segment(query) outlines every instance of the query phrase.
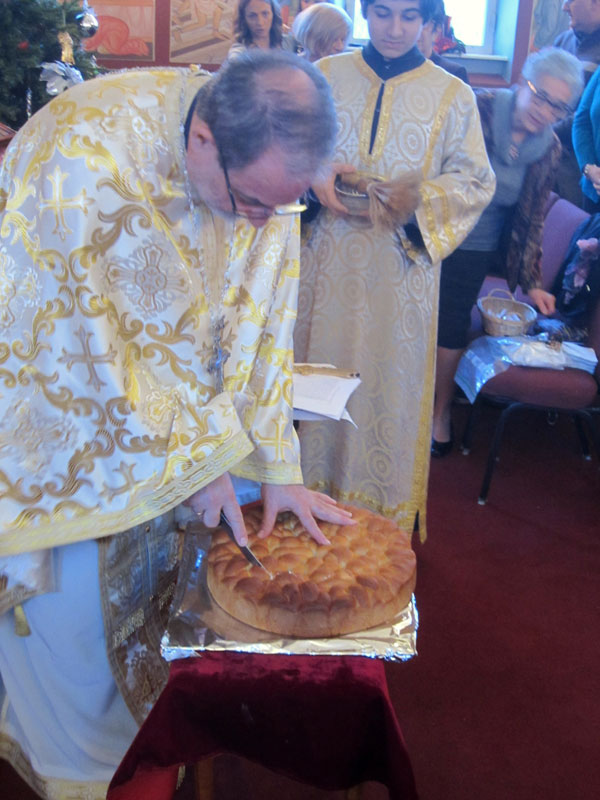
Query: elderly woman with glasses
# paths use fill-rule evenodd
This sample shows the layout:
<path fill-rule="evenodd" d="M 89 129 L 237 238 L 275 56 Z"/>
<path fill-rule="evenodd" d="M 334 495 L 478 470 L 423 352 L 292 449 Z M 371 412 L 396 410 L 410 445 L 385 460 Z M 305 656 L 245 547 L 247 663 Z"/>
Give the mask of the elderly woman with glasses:
<path fill-rule="evenodd" d="M 496 174 L 497 182 L 494 197 L 477 224 L 458 249 L 443 261 L 440 288 L 439 322 L 432 446 L 432 456 L 446 456 L 452 450 L 451 407 L 454 392 L 454 375 L 467 340 L 471 310 L 487 273 L 504 275 L 512 292 L 518 284 L 542 314 L 552 314 L 555 309 L 555 297 L 541 288 L 541 243 L 545 205 L 554 181 L 562 148 L 551 126 L 571 112 L 583 88 L 582 65 L 572 54 L 556 48 L 547 48 L 527 58 L 517 87 L 476 93 L 488 155 Z"/>

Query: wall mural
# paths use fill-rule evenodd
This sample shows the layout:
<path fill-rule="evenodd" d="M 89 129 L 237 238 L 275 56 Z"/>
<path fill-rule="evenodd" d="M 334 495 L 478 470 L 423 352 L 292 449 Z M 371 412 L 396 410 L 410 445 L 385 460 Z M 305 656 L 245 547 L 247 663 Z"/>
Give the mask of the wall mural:
<path fill-rule="evenodd" d="M 97 34 L 84 41 L 85 50 L 97 52 L 101 64 L 110 68 L 112 61 L 143 65 L 147 63 L 160 64 L 170 63 L 174 65 L 195 63 L 218 65 L 224 61 L 233 40 L 238 0 L 88 0 L 99 23 Z M 300 0 L 283 0 L 280 3 L 284 24 L 289 26 L 300 9 Z M 329 0 L 342 5 L 338 0 Z"/>
<path fill-rule="evenodd" d="M 225 59 L 233 37 L 233 31 L 238 0 L 171 0 L 170 47 L 170 62 L 175 63 L 221 63 Z"/>
<path fill-rule="evenodd" d="M 206 63 L 219 64 L 224 61 L 233 40 L 238 0 L 171 0 L 170 49 L 169 59 L 171 63 Z M 284 24 L 289 25 L 299 10 L 299 0 L 284 0 L 280 3 Z"/>
<path fill-rule="evenodd" d="M 139 61 L 153 61 L 155 57 L 155 0 L 121 0 L 110 2 L 102 2 L 102 0 L 93 0 L 94 12 L 98 19 L 99 25 L 97 33 L 85 41 L 85 50 L 96 51 L 106 63 L 112 58 L 118 59 L 129 58 Z"/>
<path fill-rule="evenodd" d="M 562 11 L 563 0 L 536 0 L 534 7 L 532 18 L 530 42 L 530 51 L 536 51 L 545 46 L 552 45 L 557 35 L 569 27 L 569 19 L 567 14 Z"/>

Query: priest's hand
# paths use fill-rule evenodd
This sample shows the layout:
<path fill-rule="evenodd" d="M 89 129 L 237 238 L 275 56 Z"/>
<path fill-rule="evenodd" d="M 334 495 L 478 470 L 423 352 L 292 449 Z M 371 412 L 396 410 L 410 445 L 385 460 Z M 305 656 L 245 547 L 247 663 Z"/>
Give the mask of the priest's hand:
<path fill-rule="evenodd" d="M 337 175 L 341 175 L 356 172 L 356 168 L 353 165 L 345 163 L 335 162 L 330 165 L 330 171 L 327 177 L 320 181 L 314 181 L 311 187 L 321 204 L 335 213 L 348 215 L 348 209 L 341 203 L 336 194 L 334 186 Z"/>
<path fill-rule="evenodd" d="M 331 544 L 318 527 L 316 519 L 343 525 L 351 525 L 355 524 L 350 512 L 337 506 L 336 501 L 328 496 L 319 492 L 309 490 L 301 484 L 293 485 L 285 485 L 263 484 L 261 490 L 263 505 L 263 516 L 258 536 L 265 539 L 272 531 L 278 513 L 285 511 L 292 511 L 304 526 L 307 532 L 320 544 Z"/>
<path fill-rule="evenodd" d="M 247 545 L 248 538 L 242 514 L 229 473 L 224 473 L 183 502 L 184 505 L 189 507 L 201 517 L 204 524 L 210 528 L 218 527 L 220 520 L 221 511 L 223 511 L 232 529 L 237 543 L 243 546 Z"/>

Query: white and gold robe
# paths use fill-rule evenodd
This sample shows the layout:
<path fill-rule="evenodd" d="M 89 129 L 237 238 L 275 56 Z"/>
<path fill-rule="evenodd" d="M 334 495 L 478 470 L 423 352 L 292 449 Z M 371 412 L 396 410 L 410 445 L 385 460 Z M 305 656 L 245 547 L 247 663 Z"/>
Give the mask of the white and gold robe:
<path fill-rule="evenodd" d="M 227 470 L 261 482 L 301 483 L 298 443 L 292 424 L 292 339 L 299 269 L 298 218 L 274 218 L 258 231 L 245 221 L 224 221 L 199 204 L 196 220 L 190 211 L 183 170 L 183 121 L 192 99 L 208 75 L 170 68 L 112 74 L 79 85 L 51 101 L 16 135 L 2 166 L 0 189 L 0 556 L 112 534 L 161 515 Z M 230 355 L 224 370 L 224 391 L 218 393 L 207 365 L 212 352 L 211 318 L 200 272 L 207 270 L 215 306 L 219 301 L 225 271 L 231 279 L 224 300 L 223 342 Z"/>
<path fill-rule="evenodd" d="M 144 717 L 164 682 L 167 669 L 156 651 L 172 593 L 177 553 L 176 505 L 226 471 L 260 482 L 301 483 L 298 442 L 292 423 L 292 333 L 295 320 L 299 273 L 299 218 L 275 216 L 259 231 L 242 219 L 235 222 L 214 216 L 201 203 L 193 210 L 186 190 L 184 121 L 192 100 L 209 73 L 159 68 L 109 74 L 77 86 L 52 100 L 29 121 L 10 144 L 0 171 L 0 613 L 12 614 L 11 606 L 44 600 L 50 568 L 44 556 L 98 540 L 99 589 L 109 662 L 121 693 L 138 723 Z M 223 391 L 217 392 L 215 374 L 206 369 L 214 348 L 209 304 L 201 272 L 206 269 L 213 303 L 225 319 L 222 342 L 230 355 L 225 364 Z M 21 699 L 27 701 L 28 687 L 38 687 L 34 664 L 29 677 L 23 667 L 11 682 L 22 680 Z M 16 570 L 31 579 L 26 587 L 10 577 L 16 553 L 22 560 Z M 9 758 L 13 739 L 4 737 L 0 720 L 0 751 Z M 30 640 L 54 642 L 52 631 L 32 631 Z M 10 642 L 21 656 L 27 641 Z M 65 620 L 55 619 L 57 630 L 64 634 Z M 2 625 L 8 643 L 11 625 Z M 221 303 L 225 272 L 229 281 Z"/>
<path fill-rule="evenodd" d="M 335 159 L 389 179 L 418 171 L 422 172 L 421 201 L 415 216 L 425 247 L 413 247 L 401 228 L 394 234 L 376 234 L 369 222 L 357 217 L 338 217 L 322 209 L 302 249 L 299 305 L 295 339 L 295 361 L 326 362 L 360 371 L 362 384 L 351 399 L 349 410 L 359 429 L 346 423 L 312 422 L 300 426 L 303 471 L 306 484 L 395 519 L 411 529 L 418 512 L 422 537 L 425 533 L 425 509 L 430 447 L 440 261 L 457 247 L 475 223 L 493 194 L 495 181 L 486 153 L 473 92 L 467 85 L 429 62 L 385 82 L 376 137 L 369 153 L 372 124 L 382 81 L 358 52 L 326 58 L 317 63 L 331 84 L 338 117 L 338 135 Z"/>

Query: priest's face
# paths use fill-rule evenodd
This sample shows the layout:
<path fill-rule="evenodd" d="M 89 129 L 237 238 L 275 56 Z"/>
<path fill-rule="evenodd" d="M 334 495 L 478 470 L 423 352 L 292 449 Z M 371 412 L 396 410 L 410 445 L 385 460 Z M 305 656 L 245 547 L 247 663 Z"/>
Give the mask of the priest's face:
<path fill-rule="evenodd" d="M 312 176 L 292 176 L 287 173 L 285 155 L 277 146 L 268 150 L 254 162 L 243 168 L 229 170 L 222 160 L 220 165 L 225 181 L 227 196 L 225 211 L 234 213 L 247 218 L 255 228 L 262 227 L 274 213 L 287 213 L 283 210 L 287 204 L 293 204 L 310 187 Z"/>
<path fill-rule="evenodd" d="M 384 58 L 391 59 L 400 57 L 410 51 L 417 42 L 421 34 L 423 23 L 419 0 L 375 0 L 367 6 L 366 15 L 371 43 Z"/>
<path fill-rule="evenodd" d="M 252 163 L 242 168 L 228 168 L 227 163 L 223 166 L 215 140 L 206 124 L 195 116 L 190 127 L 187 151 L 187 167 L 194 196 L 204 202 L 212 210 L 225 216 L 235 214 L 246 217 L 254 227 L 262 227 L 278 207 L 293 203 L 308 189 L 314 176 L 310 174 L 302 175 L 290 175 L 286 167 L 286 155 L 277 147 L 271 147 Z"/>

